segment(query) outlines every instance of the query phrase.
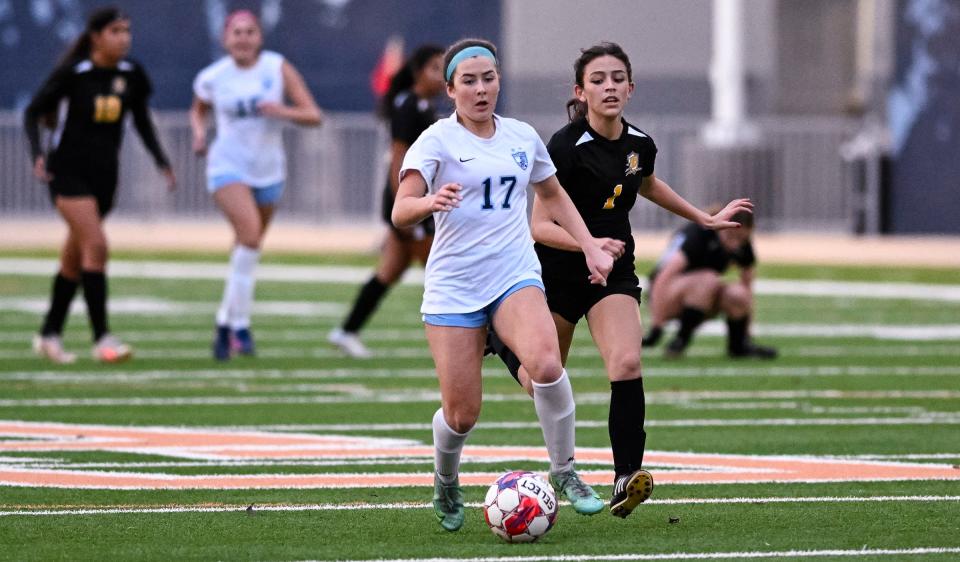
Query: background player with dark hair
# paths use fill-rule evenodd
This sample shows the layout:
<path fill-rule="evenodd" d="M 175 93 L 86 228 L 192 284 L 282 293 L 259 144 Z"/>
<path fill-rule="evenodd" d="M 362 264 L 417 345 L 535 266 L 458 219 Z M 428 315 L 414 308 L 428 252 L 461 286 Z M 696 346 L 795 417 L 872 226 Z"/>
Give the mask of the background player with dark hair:
<path fill-rule="evenodd" d="M 250 328 L 250 319 L 254 298 L 255 274 L 265 233 L 284 188 L 286 171 L 282 134 L 284 121 L 306 126 L 318 126 L 323 118 L 299 71 L 280 54 L 262 50 L 263 38 L 261 26 L 256 16 L 247 10 L 238 10 L 227 15 L 222 39 L 227 55 L 202 70 L 194 82 L 194 100 L 190 112 L 194 151 L 199 155 L 207 154 L 207 116 L 211 109 L 215 112 L 217 135 L 207 155 L 207 189 L 234 229 L 235 241 L 221 303 L 217 313 L 213 355 L 216 360 L 228 360 L 234 350 L 244 355 L 254 355 L 254 344 Z"/>
<path fill-rule="evenodd" d="M 54 205 L 67 223 L 68 235 L 60 253 L 60 269 L 54 280 L 50 306 L 40 333 L 34 339 L 34 349 L 39 355 L 57 363 L 72 363 L 76 356 L 63 350 L 61 335 L 77 288 L 82 285 L 94 341 L 93 358 L 105 362 L 118 362 L 129 358 L 133 350 L 109 332 L 106 303 L 108 294 L 106 275 L 108 248 L 102 222 L 113 206 L 118 176 L 118 155 L 122 141 L 124 117 L 131 111 L 137 131 L 172 189 L 175 185 L 175 176 L 157 139 L 147 105 L 152 90 L 149 79 L 140 65 L 126 58 L 131 44 L 130 20 L 117 8 L 101 8 L 90 15 L 83 33 L 75 42 L 27 107 L 24 120 L 36 177 L 48 184 Z M 57 124 L 48 155 L 41 145 L 40 122 Z M 66 114 L 58 124 L 58 109 L 64 100 Z"/>
<path fill-rule="evenodd" d="M 488 326 L 495 325 L 503 337 L 529 365 L 534 401 L 550 460 L 550 477 L 555 488 L 581 513 L 592 514 L 603 510 L 603 502 L 575 472 L 575 407 L 570 381 L 561 363 L 560 352 L 545 301 L 539 263 L 532 247 L 526 212 L 527 186 L 533 187 L 543 205 L 571 234 L 571 239 L 584 248 L 585 266 L 592 282 L 603 284 L 613 264 L 610 256 L 601 251 L 556 178 L 554 166 L 541 139 L 530 125 L 494 114 L 501 84 L 495 46 L 485 40 L 463 40 L 450 47 L 443 58 L 448 97 L 453 98 L 456 112 L 432 125 L 414 142 L 404 158 L 392 220 L 399 227 L 410 227 L 432 214 L 436 222 L 436 238 L 426 267 L 422 311 L 427 337 L 439 380 L 442 405 L 432 421 L 435 452 L 434 508 L 441 525 L 450 532 L 459 529 L 464 521 L 463 498 L 458 479 L 461 451 L 479 416 L 482 402 L 482 355 Z"/>
<path fill-rule="evenodd" d="M 672 237 L 667 249 L 650 275 L 650 292 L 648 302 L 652 315 L 652 328 L 644 340 L 644 345 L 656 346 L 662 335 L 663 326 L 668 320 L 676 318 L 681 323 L 678 332 L 665 349 L 666 357 L 675 358 L 681 356 L 692 340 L 694 332 L 705 319 L 723 313 L 726 318 L 728 333 L 727 355 L 735 358 L 752 357 L 773 360 L 777 355 L 775 348 L 754 344 L 749 337 L 749 325 L 753 308 L 752 284 L 756 259 L 751 242 L 754 223 L 750 213 L 739 213 L 731 219 L 742 224 L 742 228 L 714 232 L 695 224 L 686 225 Z M 740 278 L 732 282 L 724 282 L 723 275 L 732 261 L 740 268 Z"/>
<path fill-rule="evenodd" d="M 390 287 L 398 281 L 415 258 L 425 264 L 433 238 L 434 228 L 433 218 L 429 217 L 419 224 L 409 228 L 397 228 L 391 223 L 390 216 L 399 183 L 399 171 L 407 150 L 426 128 L 436 121 L 436 115 L 430 99 L 440 94 L 444 87 L 442 64 L 444 49 L 434 45 L 424 45 L 416 49 L 390 82 L 389 88 L 381 101 L 380 114 L 389 121 L 391 138 L 390 161 L 386 184 L 383 191 L 382 217 L 389 226 L 376 272 L 361 289 L 350 312 L 340 327 L 333 330 L 327 338 L 350 357 L 365 358 L 372 356 L 357 334 L 376 309 Z"/>
<path fill-rule="evenodd" d="M 736 199 L 713 216 L 695 208 L 653 174 L 657 147 L 650 137 L 623 119 L 623 110 L 634 90 L 630 60 L 621 48 L 613 43 L 602 43 L 584 50 L 575 63 L 575 97 L 567 104 L 571 122 L 552 136 L 547 148 L 557 167 L 557 177 L 602 248 L 616 259 L 605 285 L 589 284 L 583 255 L 570 235 L 558 226 L 537 197 L 534 202 L 531 222 L 536 250 L 542 264 L 547 300 L 558 334 L 564 364 L 578 323 L 584 316 L 604 362 L 611 385 L 609 431 L 615 466 L 614 492 L 610 504 L 611 513 L 623 518 L 652 494 L 653 476 L 641 468 L 646 436 L 644 429 L 645 399 L 641 375 L 641 348 L 642 332 L 638 307 L 640 288 L 634 268 L 634 243 L 628 215 L 639 194 L 671 212 L 712 229 L 735 229 L 740 226 L 730 218 L 738 212 L 748 213 L 753 205 L 746 199 Z M 491 334 L 491 345 L 529 393 L 529 376 L 513 352 L 499 340 L 498 334 Z"/>

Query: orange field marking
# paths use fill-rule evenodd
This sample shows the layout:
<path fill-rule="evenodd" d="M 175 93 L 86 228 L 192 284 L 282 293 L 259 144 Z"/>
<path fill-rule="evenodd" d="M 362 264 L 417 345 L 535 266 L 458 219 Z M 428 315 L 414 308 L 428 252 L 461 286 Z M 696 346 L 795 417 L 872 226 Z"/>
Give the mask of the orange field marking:
<path fill-rule="evenodd" d="M 111 451 L 208 460 L 293 459 L 369 459 L 372 466 L 379 459 L 413 458 L 432 459 L 433 447 L 408 440 L 371 437 L 149 427 L 129 427 L 9 421 L 0 421 L 0 437 L 16 438 L 0 441 L 0 453 L 26 452 Z M 891 480 L 960 480 L 960 471 L 949 465 L 849 460 L 798 456 L 761 456 L 682 453 L 648 451 L 645 457 L 648 467 L 654 467 L 657 484 L 872 481 Z M 431 473 L 406 473 L 218 474 L 189 476 L 158 473 L 93 471 L 5 466 L 0 462 L 0 485 L 78 488 L 131 489 L 356 488 L 433 485 Z M 549 462 L 544 447 L 486 446 L 467 446 L 464 452 L 464 461 L 502 462 L 504 470 L 517 461 Z M 577 457 L 582 464 L 613 464 L 610 450 L 603 448 L 578 448 Z M 486 485 L 497 477 L 500 472 L 470 472 L 460 475 L 463 485 Z M 612 479 L 612 471 L 583 471 L 584 479 L 591 484 L 607 485 Z"/>

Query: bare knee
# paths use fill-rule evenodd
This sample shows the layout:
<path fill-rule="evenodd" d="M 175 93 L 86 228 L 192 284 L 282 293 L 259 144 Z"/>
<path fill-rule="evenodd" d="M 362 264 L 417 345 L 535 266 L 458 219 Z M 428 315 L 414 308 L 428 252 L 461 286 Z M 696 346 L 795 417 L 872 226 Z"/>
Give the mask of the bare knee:
<path fill-rule="evenodd" d="M 752 296 L 749 290 L 741 284 L 732 284 L 724 286 L 721 300 L 721 304 L 724 311 L 727 315 L 734 317 L 741 317 L 750 314 L 752 307 Z"/>
<path fill-rule="evenodd" d="M 695 280 L 690 284 L 689 288 L 683 298 L 683 305 L 707 310 L 715 308 L 717 301 L 721 294 L 723 287 L 723 283 L 721 277 L 715 272 L 710 270 L 690 274 L 696 276 Z"/>
<path fill-rule="evenodd" d="M 545 384 L 553 382 L 559 379 L 563 371 L 563 366 L 561 362 L 558 350 L 546 348 L 537 351 L 531 359 L 522 363 L 530 379 L 535 382 L 541 384 Z"/>
<path fill-rule="evenodd" d="M 105 237 L 101 236 L 97 236 L 85 241 L 81 244 L 81 252 L 82 256 L 80 261 L 82 270 L 93 271 L 99 271 L 104 268 L 108 258 L 108 245 Z"/>
<path fill-rule="evenodd" d="M 641 375 L 641 356 L 639 350 L 624 351 L 615 353 L 608 361 L 607 367 L 609 380 L 614 381 L 638 379 Z"/>
<path fill-rule="evenodd" d="M 457 433 L 465 433 L 471 430 L 476 424 L 479 418 L 480 410 L 479 405 L 475 406 L 461 403 L 451 404 L 444 408 L 444 417 L 446 422 L 451 429 Z"/>
<path fill-rule="evenodd" d="M 254 250 L 259 250 L 261 245 L 262 237 L 260 228 L 251 228 L 249 229 L 241 229 L 236 234 L 236 243 L 238 244 Z"/>
<path fill-rule="evenodd" d="M 61 256 L 59 274 L 66 279 L 77 280 L 80 278 L 82 270 L 82 263 L 80 253 L 66 253 Z"/>

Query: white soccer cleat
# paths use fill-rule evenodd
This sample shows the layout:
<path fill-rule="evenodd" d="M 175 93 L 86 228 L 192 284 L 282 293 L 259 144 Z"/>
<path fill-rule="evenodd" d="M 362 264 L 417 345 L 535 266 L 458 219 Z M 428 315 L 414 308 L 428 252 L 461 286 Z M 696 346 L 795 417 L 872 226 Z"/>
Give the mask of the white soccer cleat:
<path fill-rule="evenodd" d="M 92 352 L 94 360 L 106 363 L 119 363 L 127 360 L 131 358 L 133 354 L 132 348 L 111 334 L 104 334 L 97 342 L 94 346 Z"/>
<path fill-rule="evenodd" d="M 328 342 L 339 348 L 344 353 L 351 358 L 364 359 L 371 358 L 373 354 L 362 342 L 355 333 L 346 332 L 340 328 L 336 328 L 329 333 L 328 338 Z"/>
<path fill-rule="evenodd" d="M 76 360 L 76 355 L 65 351 L 63 347 L 61 337 L 53 335 L 45 336 L 36 333 L 33 338 L 32 346 L 35 353 L 39 356 L 57 364 L 73 364 Z"/>

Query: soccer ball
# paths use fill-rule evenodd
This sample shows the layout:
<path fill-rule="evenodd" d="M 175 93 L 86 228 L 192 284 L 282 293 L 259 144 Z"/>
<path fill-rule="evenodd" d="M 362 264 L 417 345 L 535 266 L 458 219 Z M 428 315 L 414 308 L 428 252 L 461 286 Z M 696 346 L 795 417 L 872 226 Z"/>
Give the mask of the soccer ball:
<path fill-rule="evenodd" d="M 488 490 L 483 505 L 485 520 L 493 533 L 508 542 L 533 542 L 548 532 L 554 524 L 558 513 L 558 506 L 556 496 L 552 486 L 538 475 L 528 471 L 512 471 L 504 474 L 495 481 Z"/>

